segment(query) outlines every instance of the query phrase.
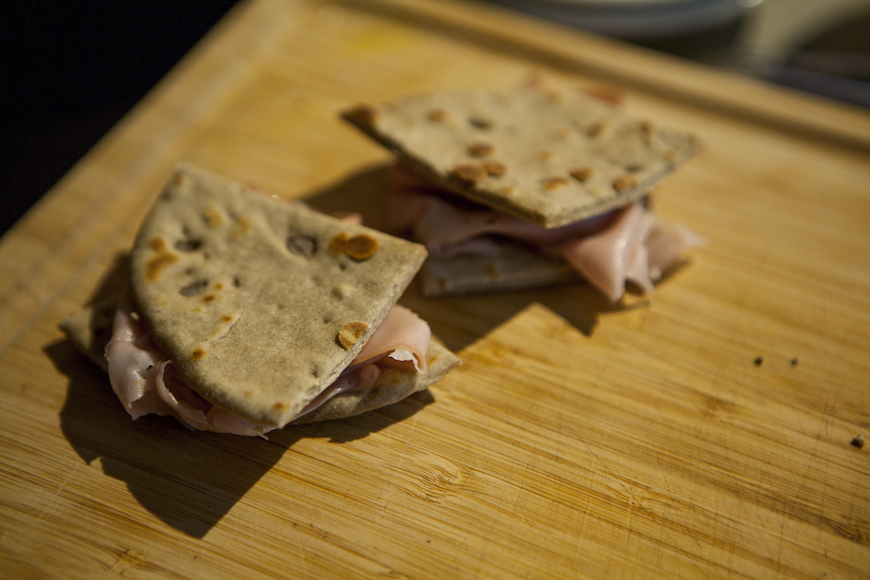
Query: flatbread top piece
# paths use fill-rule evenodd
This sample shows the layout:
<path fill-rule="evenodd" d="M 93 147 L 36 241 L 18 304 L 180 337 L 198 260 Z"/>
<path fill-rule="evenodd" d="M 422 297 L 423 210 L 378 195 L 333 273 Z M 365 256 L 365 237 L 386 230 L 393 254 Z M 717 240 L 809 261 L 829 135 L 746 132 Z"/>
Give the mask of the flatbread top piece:
<path fill-rule="evenodd" d="M 359 352 L 421 266 L 427 254 L 423 246 L 315 212 L 300 204 L 292 204 L 251 191 L 239 184 L 190 165 L 179 166 L 143 222 L 131 254 L 131 286 L 138 310 L 155 343 L 170 357 L 186 383 L 213 404 L 251 420 L 280 427 L 286 425 L 310 400 L 332 383 Z"/>
<path fill-rule="evenodd" d="M 694 135 L 676 130 L 659 128 L 649 121 L 632 119 L 599 99 L 574 91 L 559 91 L 532 88 L 506 92 L 475 90 L 420 94 L 378 106 L 360 105 L 342 113 L 343 117 L 396 154 L 410 166 L 442 186 L 471 199 L 551 228 L 558 227 L 627 204 L 646 194 L 655 183 L 700 149 L 700 142 Z"/>

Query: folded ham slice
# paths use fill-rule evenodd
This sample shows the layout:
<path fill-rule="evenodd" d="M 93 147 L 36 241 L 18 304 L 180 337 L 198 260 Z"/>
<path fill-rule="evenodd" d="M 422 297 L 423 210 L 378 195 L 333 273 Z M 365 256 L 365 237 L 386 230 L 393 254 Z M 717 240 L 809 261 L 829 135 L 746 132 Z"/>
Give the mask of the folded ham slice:
<path fill-rule="evenodd" d="M 663 272 L 676 263 L 684 252 L 705 242 L 704 238 L 694 233 L 684 225 L 670 223 L 659 219 L 647 209 L 645 200 L 558 228 L 549 229 L 520 218 L 461 200 L 454 201 L 451 195 L 426 182 L 397 164 L 391 169 L 392 194 L 389 213 L 389 225 L 396 231 L 406 231 L 416 240 L 424 244 L 431 255 L 440 258 L 449 258 L 460 255 L 491 255 L 499 250 L 492 237 L 510 238 L 535 247 L 544 252 L 560 255 L 579 273 L 614 303 L 624 296 L 626 282 L 631 281 L 650 294 L 654 289 L 653 283 L 660 279 Z"/>
<path fill-rule="evenodd" d="M 426 372 L 426 353 L 431 336 L 430 326 L 412 311 L 399 305 L 394 305 L 376 331 L 345 372 L 351 372 L 361 364 L 380 364 L 410 371 L 415 370 L 421 373 Z"/>
<path fill-rule="evenodd" d="M 560 243 L 588 235 L 601 229 L 613 219 L 614 212 L 610 212 L 558 228 L 548 229 L 528 221 L 496 210 L 455 204 L 435 195 L 411 191 L 406 191 L 397 195 L 394 204 L 398 206 L 408 204 L 408 210 L 395 210 L 391 226 L 410 226 L 417 238 L 423 241 L 431 255 L 438 257 L 448 257 L 456 254 L 455 245 L 484 236 L 498 235 L 512 238 L 543 248 L 552 247 Z M 408 217 L 413 216 L 411 223 L 403 223 L 399 216 Z"/>
<path fill-rule="evenodd" d="M 262 436 L 276 428 L 239 417 L 212 405 L 183 382 L 171 361 L 151 339 L 135 311 L 130 291 L 125 291 L 120 299 L 114 319 L 112 336 L 105 349 L 110 382 L 117 397 L 133 419 L 149 414 L 163 416 L 172 415 L 192 429 L 249 436 Z M 423 373 L 426 369 L 426 356 L 431 336 L 429 325 L 411 311 L 395 304 L 383 322 L 357 357 L 338 379 L 305 407 L 296 418 L 314 410 L 333 397 L 351 390 L 368 388 L 379 378 L 381 366 L 390 366 Z"/>
<path fill-rule="evenodd" d="M 653 215 L 646 211 L 640 202 L 636 202 L 617 212 L 614 219 L 602 230 L 592 235 L 567 242 L 562 246 L 562 254 L 573 267 L 587 278 L 592 284 L 613 301 L 618 300 L 623 294 L 626 280 L 631 280 L 648 292 L 652 291 L 652 280 L 648 271 L 648 255 L 644 243 L 654 220 Z"/>

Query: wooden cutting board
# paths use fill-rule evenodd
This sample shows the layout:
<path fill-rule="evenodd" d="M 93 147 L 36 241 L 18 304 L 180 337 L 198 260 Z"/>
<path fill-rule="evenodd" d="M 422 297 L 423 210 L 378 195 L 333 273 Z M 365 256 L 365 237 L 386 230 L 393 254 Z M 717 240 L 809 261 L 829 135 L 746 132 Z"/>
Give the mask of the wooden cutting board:
<path fill-rule="evenodd" d="M 252 0 L 242 3 L 0 242 L 0 578 L 272 578 L 276 577 L 551 578 L 703 577 L 708 578 L 866 578 L 870 573 L 870 450 L 850 443 L 870 429 L 870 114 L 466 2 L 395 0 L 335 2 Z M 56 324 L 85 303 L 106 269 L 130 245 L 135 229 L 175 161 L 189 160 L 289 199 L 303 197 L 319 208 L 361 210 L 369 224 L 382 224 L 387 154 L 337 119 L 337 111 L 359 101 L 376 102 L 423 90 L 465 86 L 508 87 L 533 79 L 621 91 L 626 111 L 701 134 L 707 149 L 661 185 L 655 203 L 660 216 L 685 222 L 712 240 L 660 284 L 652 302 L 613 307 L 585 286 L 426 301 L 413 288 L 402 301 L 418 311 L 465 364 L 428 392 L 359 418 L 284 430 L 266 440 L 188 432 L 170 419 L 128 419 L 101 372 L 73 351 Z"/>

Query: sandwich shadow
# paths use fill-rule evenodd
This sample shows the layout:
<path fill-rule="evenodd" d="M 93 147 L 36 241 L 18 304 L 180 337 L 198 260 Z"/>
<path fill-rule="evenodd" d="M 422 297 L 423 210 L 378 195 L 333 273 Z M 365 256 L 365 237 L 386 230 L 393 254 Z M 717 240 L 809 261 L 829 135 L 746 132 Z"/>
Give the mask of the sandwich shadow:
<path fill-rule="evenodd" d="M 56 369 L 68 377 L 68 394 L 59 415 L 61 431 L 82 460 L 91 465 L 98 461 L 105 475 L 123 481 L 142 506 L 164 523 L 192 537 L 202 538 L 301 439 L 342 444 L 358 440 L 408 418 L 435 400 L 427 389 L 390 406 L 346 419 L 290 427 L 268 434 L 268 439 L 189 431 L 174 419 L 148 416 L 132 421 L 114 396 L 105 373 L 79 353 L 67 339 L 43 347 Z M 587 284 L 580 283 L 541 289 L 429 299 L 422 296 L 418 284 L 412 283 L 400 301 L 428 321 L 433 331 L 452 351 L 461 351 L 536 302 L 554 311 L 584 334 L 591 335 L 600 315 L 634 306 L 613 305 Z M 362 170 L 325 189 L 313 193 L 304 200 L 313 207 L 326 213 L 359 212 L 367 225 L 384 231 L 386 222 L 389 165 L 382 164 Z M 128 256 L 119 255 L 88 302 L 95 305 L 113 294 L 128 275 Z"/>
<path fill-rule="evenodd" d="M 409 417 L 434 400 L 428 390 L 418 393 L 389 407 L 346 419 L 289 427 L 267 434 L 269 439 L 192 431 L 171 417 L 144 416 L 134 422 L 119 403 L 111 388 L 105 371 L 93 362 L 101 356 L 111 331 L 111 319 L 118 296 L 129 278 L 129 254 L 119 253 L 114 259 L 87 301 L 96 313 L 87 318 L 87 343 L 90 359 L 78 351 L 70 340 L 60 340 L 47 345 L 42 349 L 58 371 L 68 378 L 67 398 L 59 414 L 61 431 L 81 459 L 92 466 L 97 461 L 106 475 L 125 482 L 130 491 L 143 507 L 170 526 L 194 537 L 202 538 L 279 460 L 300 439 L 327 439 L 329 443 L 344 443 L 360 439 Z"/>
<path fill-rule="evenodd" d="M 126 484 L 130 492 L 143 507 L 166 524 L 192 537 L 201 538 L 224 517 L 243 496 L 301 439 L 327 439 L 328 443 L 345 443 L 360 439 L 408 418 L 435 400 L 428 391 L 417 393 L 389 407 L 346 419 L 288 427 L 268 434 L 268 439 L 191 431 L 171 417 L 144 416 L 134 422 L 119 404 L 104 373 L 76 350 L 67 339 L 48 344 L 43 350 L 58 371 L 69 378 L 67 397 L 59 414 L 61 431 L 80 458 L 89 465 L 99 465 L 105 474 Z"/>
<path fill-rule="evenodd" d="M 261 439 L 189 431 L 171 417 L 145 416 L 133 422 L 118 402 L 104 373 L 74 349 L 70 341 L 64 340 L 48 345 L 44 351 L 58 370 L 69 378 L 67 397 L 59 415 L 61 431 L 82 460 L 91 465 L 97 462 L 106 475 L 125 482 L 130 492 L 142 506 L 162 521 L 190 536 L 202 538 L 269 469 L 280 460 L 286 448 Z"/>
<path fill-rule="evenodd" d="M 343 444 L 361 439 L 409 418 L 426 406 L 435 402 L 434 397 L 428 389 L 413 394 L 396 403 L 355 416 L 346 418 L 300 425 L 291 425 L 282 430 L 273 432 L 268 435 L 270 442 L 288 449 L 300 439 L 327 439 L 329 443 Z"/>
<path fill-rule="evenodd" d="M 450 349 L 457 352 L 478 340 L 519 313 L 533 303 L 539 303 L 553 311 L 587 336 L 593 333 L 600 315 L 644 306 L 648 303 L 640 299 L 630 299 L 618 304 L 612 304 L 597 290 L 583 282 L 519 291 L 510 291 L 429 298 L 422 296 L 419 281 L 415 279 L 398 302 L 414 311 L 428 322 L 434 334 Z M 391 164 L 383 163 L 364 168 L 325 188 L 313 192 L 303 200 L 317 210 L 330 214 L 355 213 L 362 215 L 364 225 L 387 232 L 388 195 L 390 188 L 389 172 Z"/>

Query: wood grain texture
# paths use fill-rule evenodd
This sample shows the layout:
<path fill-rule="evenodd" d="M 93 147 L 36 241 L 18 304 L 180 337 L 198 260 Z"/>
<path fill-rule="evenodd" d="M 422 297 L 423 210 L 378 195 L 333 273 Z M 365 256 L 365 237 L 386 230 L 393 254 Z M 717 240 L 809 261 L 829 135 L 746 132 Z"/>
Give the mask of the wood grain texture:
<path fill-rule="evenodd" d="M 415 0 L 325 2 L 252 0 L 241 4 L 0 242 L 0 576 L 28 578 L 204 578 L 345 577 L 624 578 L 648 576 L 730 578 L 863 578 L 870 566 L 870 454 L 849 444 L 855 435 L 870 435 L 870 114 L 469 3 Z M 427 89 L 518 84 L 534 75 L 580 87 L 620 86 L 629 112 L 701 134 L 707 149 L 661 185 L 654 203 L 660 216 L 689 224 L 712 240 L 662 282 L 651 303 L 611 306 L 585 285 L 495 295 L 425 300 L 414 286 L 401 301 L 419 312 L 465 364 L 433 388 L 392 407 L 344 421 L 286 429 L 265 440 L 188 432 L 169 419 L 144 418 L 132 423 L 114 398 L 104 374 L 70 349 L 56 323 L 87 301 L 116 256 L 131 245 L 135 229 L 176 160 L 190 161 L 289 199 L 302 197 L 323 210 L 360 210 L 369 225 L 382 225 L 388 155 L 339 120 L 336 112 L 359 101 L 377 102 Z"/>

